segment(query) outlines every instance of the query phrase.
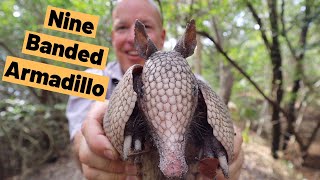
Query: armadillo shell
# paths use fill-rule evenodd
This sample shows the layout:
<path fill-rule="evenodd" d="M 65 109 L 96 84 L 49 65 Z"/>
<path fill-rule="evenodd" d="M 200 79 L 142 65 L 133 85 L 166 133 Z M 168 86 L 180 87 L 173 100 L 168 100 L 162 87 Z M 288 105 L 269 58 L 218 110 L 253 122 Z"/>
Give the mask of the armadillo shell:
<path fill-rule="evenodd" d="M 122 79 L 119 83 L 114 90 L 109 102 L 108 108 L 103 121 L 103 125 L 106 135 L 113 145 L 118 151 L 122 157 L 123 150 L 124 134 L 125 126 L 131 115 L 133 111 L 135 104 L 137 100 L 137 94 L 134 90 L 133 85 L 133 73 L 141 73 L 143 68 L 141 65 L 133 65 L 127 70 Z"/>
<path fill-rule="evenodd" d="M 208 85 L 203 82 L 199 80 L 198 81 L 199 88 L 203 95 L 207 108 L 207 116 L 208 122 L 211 126 L 213 129 L 213 134 L 217 139 L 222 144 L 226 151 L 228 156 L 228 159 L 229 165 L 231 161 L 232 162 L 234 154 L 234 129 L 232 121 L 230 117 L 229 111 L 224 103 L 220 98 Z"/>

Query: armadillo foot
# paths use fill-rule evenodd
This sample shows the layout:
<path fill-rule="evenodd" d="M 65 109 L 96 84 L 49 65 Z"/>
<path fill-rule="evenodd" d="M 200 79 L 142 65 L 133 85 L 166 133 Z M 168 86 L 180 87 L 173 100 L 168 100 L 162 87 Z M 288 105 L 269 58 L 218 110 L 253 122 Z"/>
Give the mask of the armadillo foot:
<path fill-rule="evenodd" d="M 219 165 L 226 179 L 227 178 L 228 180 L 229 176 L 229 167 L 228 165 L 226 152 L 223 147 L 221 143 L 214 137 L 210 138 L 205 139 L 205 141 L 203 149 L 203 157 L 206 158 L 218 158 L 219 161 Z"/>
<path fill-rule="evenodd" d="M 123 159 L 125 160 L 129 159 L 127 158 L 134 153 L 137 153 L 141 151 L 142 149 L 142 143 L 141 139 L 138 138 L 136 139 L 135 140 L 135 136 L 130 135 L 126 135 L 124 140 L 123 147 Z"/>
<path fill-rule="evenodd" d="M 219 161 L 219 165 L 226 179 L 227 178 L 228 180 L 229 176 L 229 168 L 227 158 L 227 154 L 221 143 L 215 138 L 212 139 L 213 145 L 213 149 L 212 147 L 213 152 L 218 159 Z"/>

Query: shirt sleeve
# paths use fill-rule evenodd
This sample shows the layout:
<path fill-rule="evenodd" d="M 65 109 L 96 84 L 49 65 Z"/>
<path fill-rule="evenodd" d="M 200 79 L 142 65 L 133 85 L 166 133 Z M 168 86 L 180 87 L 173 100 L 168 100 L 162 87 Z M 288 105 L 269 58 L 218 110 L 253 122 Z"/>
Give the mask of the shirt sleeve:
<path fill-rule="evenodd" d="M 68 102 L 66 111 L 66 115 L 68 120 L 69 125 L 69 129 L 70 139 L 72 140 L 77 131 L 81 129 L 81 127 L 82 123 L 85 118 L 90 107 L 93 101 L 93 100 L 86 99 L 78 97 L 72 96 L 70 96 Z"/>
<path fill-rule="evenodd" d="M 70 96 L 68 102 L 66 110 L 66 116 L 68 120 L 69 126 L 69 130 L 70 138 L 72 141 L 77 131 L 81 129 L 82 123 L 84 120 L 91 105 L 91 104 L 95 101 L 87 99 L 74 96 Z M 102 70 L 92 69 L 88 69 L 84 72 L 87 72 L 99 75 L 103 75 L 103 71 Z"/>

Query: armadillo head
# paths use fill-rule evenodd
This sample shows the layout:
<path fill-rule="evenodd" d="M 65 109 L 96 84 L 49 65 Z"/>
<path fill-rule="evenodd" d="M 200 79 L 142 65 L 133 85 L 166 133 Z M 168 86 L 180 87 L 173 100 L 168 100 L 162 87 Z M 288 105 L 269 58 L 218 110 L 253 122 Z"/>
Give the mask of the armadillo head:
<path fill-rule="evenodd" d="M 147 35 L 143 24 L 137 20 L 135 26 L 135 45 L 139 55 L 147 60 L 142 72 L 142 95 L 139 104 L 143 111 L 147 119 L 153 137 L 160 154 L 160 162 L 159 166 L 164 175 L 168 177 L 180 177 L 187 172 L 187 166 L 184 155 L 188 128 L 192 119 L 197 104 L 198 88 L 195 77 L 185 58 L 193 54 L 196 44 L 196 36 L 195 23 L 193 20 L 187 25 L 186 32 L 178 42 L 173 51 L 162 52 L 158 51 L 151 39 Z"/>

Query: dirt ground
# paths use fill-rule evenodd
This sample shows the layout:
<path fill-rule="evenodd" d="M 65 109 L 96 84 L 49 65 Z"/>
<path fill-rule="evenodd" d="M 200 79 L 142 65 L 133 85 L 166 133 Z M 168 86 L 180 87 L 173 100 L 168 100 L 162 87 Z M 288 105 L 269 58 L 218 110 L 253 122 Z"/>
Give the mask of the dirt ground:
<path fill-rule="evenodd" d="M 245 161 L 243 165 L 240 180 L 316 180 L 320 179 L 320 144 L 312 146 L 310 150 L 311 158 L 311 166 L 296 168 L 294 164 L 289 161 L 283 160 L 274 160 L 271 155 L 269 146 L 263 139 L 253 134 L 250 134 L 249 142 L 243 142 L 243 148 L 245 155 Z M 25 175 L 17 176 L 8 179 L 11 180 L 85 180 L 81 173 L 78 169 L 76 164 L 70 154 L 66 154 L 58 159 L 56 162 L 44 165 L 40 168 L 36 170 L 31 173 L 26 173 Z M 319 165 L 317 167 L 313 165 Z"/>
<path fill-rule="evenodd" d="M 268 180 L 316 180 L 320 179 L 320 167 L 301 167 L 302 163 L 300 159 L 299 162 L 301 164 L 295 164 L 291 161 L 283 160 L 274 160 L 271 154 L 269 146 L 263 139 L 251 133 L 250 143 L 244 143 L 243 147 L 245 154 L 245 162 L 242 168 L 241 180 L 263 180 L 267 179 Z M 317 150 L 318 157 L 320 157 L 320 150 L 317 146 L 312 146 L 311 149 Z"/>

